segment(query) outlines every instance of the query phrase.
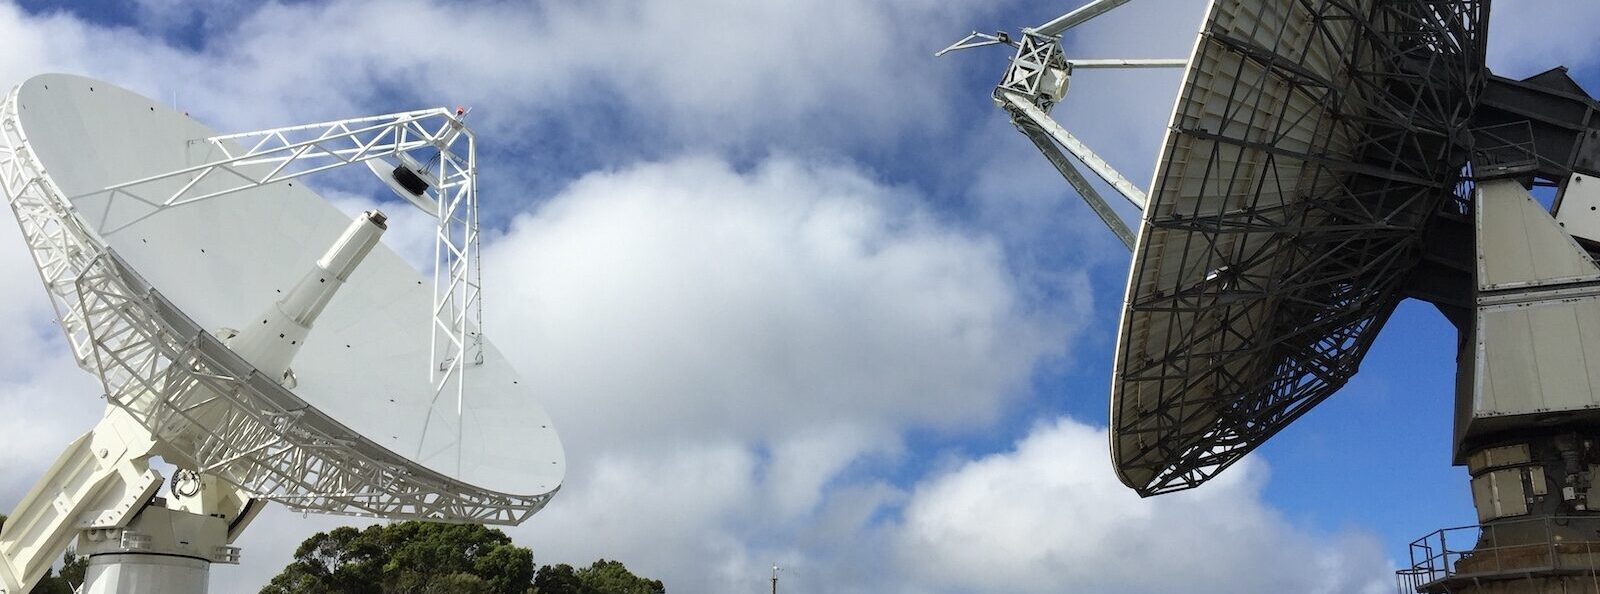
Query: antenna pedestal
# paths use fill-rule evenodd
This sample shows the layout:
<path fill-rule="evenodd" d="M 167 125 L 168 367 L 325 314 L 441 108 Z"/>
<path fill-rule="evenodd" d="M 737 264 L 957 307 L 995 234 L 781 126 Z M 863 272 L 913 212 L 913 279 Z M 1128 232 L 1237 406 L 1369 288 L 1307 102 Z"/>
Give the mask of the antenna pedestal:
<path fill-rule="evenodd" d="M 1479 526 L 1441 530 L 1411 544 L 1412 568 L 1399 573 L 1402 585 L 1420 593 L 1531 593 L 1593 591 L 1600 583 L 1600 493 L 1594 480 L 1600 476 L 1600 266 L 1517 180 L 1479 181 L 1473 207 L 1476 231 L 1473 305 L 1470 323 L 1463 325 L 1458 367 L 1455 463 L 1467 465 Z"/>
<path fill-rule="evenodd" d="M 79 534 L 78 553 L 90 558 L 82 591 L 87 594 L 130 594 L 146 592 L 159 592 L 173 594 L 203 594 L 207 592 L 210 566 L 213 562 L 238 563 L 240 549 L 226 545 L 228 522 L 221 518 L 164 508 L 157 500 L 140 512 L 136 519 L 125 528 L 87 530 Z"/>
<path fill-rule="evenodd" d="M 132 594 L 140 592 L 160 592 L 174 594 L 204 594 L 207 590 L 210 563 L 189 558 L 165 555 L 141 554 L 118 554 L 91 558 L 87 570 L 85 582 L 81 591 L 85 594 Z"/>

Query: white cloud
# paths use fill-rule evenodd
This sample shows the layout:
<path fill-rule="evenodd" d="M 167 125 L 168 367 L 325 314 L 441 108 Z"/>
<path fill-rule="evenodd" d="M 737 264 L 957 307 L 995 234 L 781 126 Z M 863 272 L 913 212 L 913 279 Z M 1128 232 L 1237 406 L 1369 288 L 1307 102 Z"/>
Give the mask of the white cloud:
<path fill-rule="evenodd" d="M 1565 66 L 1576 69 L 1600 66 L 1600 39 L 1594 32 L 1600 29 L 1600 5 L 1590 0 L 1519 0 L 1515 2 L 1498 2 L 1494 4 L 1489 30 L 1489 66 L 1498 74 L 1518 79 L 1536 74 L 1557 66 Z"/>
<path fill-rule="evenodd" d="M 520 533 L 564 561 L 610 554 L 689 591 L 735 591 L 745 557 L 814 530 L 820 516 L 837 530 L 855 524 L 829 498 L 851 464 L 900 454 L 899 431 L 919 425 L 962 431 L 982 428 L 1021 389 L 1036 360 L 1065 345 L 1069 324 L 1034 317 L 1009 277 L 1003 256 L 991 240 L 940 223 L 905 190 L 883 185 L 850 168 L 776 158 L 741 172 L 714 158 L 689 158 L 588 175 L 517 223 L 485 252 L 490 334 L 518 364 L 542 393 L 573 460 L 567 485 L 550 508 Z M 847 480 L 858 493 L 885 493 Z"/>
<path fill-rule="evenodd" d="M 170 46 L 157 35 L 89 26 L 62 13 L 46 18 L 25 15 L 15 6 L 0 5 L 0 30 L 8 32 L 9 56 L 0 59 L 0 81 L 11 85 L 42 69 L 65 69 L 108 78 L 179 105 L 227 128 L 257 128 L 354 115 L 373 103 L 457 103 L 477 106 L 480 125 L 527 133 L 552 111 L 588 115 L 600 104 L 638 128 L 624 133 L 763 149 L 809 138 L 885 143 L 948 126 L 952 112 L 944 93 L 928 92 L 957 74 L 926 59 L 927 48 L 904 43 L 960 31 L 981 3 L 831 1 L 812 3 L 700 0 L 667 3 L 603 2 L 477 2 L 462 7 L 418 0 L 350 0 L 322 3 L 267 3 L 248 13 L 223 8 L 185 9 L 167 0 L 144 0 L 134 16 L 158 33 L 200 18 L 211 35 L 199 50 Z M 624 131 L 597 129 L 594 133 L 603 137 Z"/>
<path fill-rule="evenodd" d="M 1105 431 L 1065 418 L 1035 428 L 1014 450 L 974 460 L 919 485 L 906 506 L 896 549 L 907 575 L 920 575 L 930 591 L 979 592 L 1373 592 L 1392 592 L 1392 570 L 1375 538 L 1361 533 L 1321 537 L 1300 532 L 1260 499 L 1265 473 L 1259 461 L 1249 460 L 1198 490 L 1144 500 L 1113 479 Z"/>
<path fill-rule="evenodd" d="M 744 549 L 745 524 L 758 502 L 753 496 L 759 459 L 741 443 L 728 440 L 689 440 L 674 447 L 595 456 L 581 470 L 574 472 L 561 493 L 545 512 L 518 531 L 518 537 L 531 544 L 544 564 L 558 561 L 582 564 L 597 558 L 620 558 L 639 573 L 664 578 L 683 591 L 723 591 L 715 585 L 722 562 Z"/>
<path fill-rule="evenodd" d="M 799 433 L 821 424 L 845 421 L 872 429 L 912 425 L 981 426 L 1021 388 L 1037 358 L 1062 347 L 1070 322 L 1035 318 L 1014 288 L 1004 256 L 992 240 L 940 223 L 908 193 L 875 182 L 852 169 L 774 158 L 742 174 L 715 159 L 693 158 L 586 176 L 529 216 L 519 217 L 506 237 L 484 250 L 488 330 L 544 394 L 577 455 L 610 442 L 639 443 L 688 435 L 727 435 L 749 440 Z"/>

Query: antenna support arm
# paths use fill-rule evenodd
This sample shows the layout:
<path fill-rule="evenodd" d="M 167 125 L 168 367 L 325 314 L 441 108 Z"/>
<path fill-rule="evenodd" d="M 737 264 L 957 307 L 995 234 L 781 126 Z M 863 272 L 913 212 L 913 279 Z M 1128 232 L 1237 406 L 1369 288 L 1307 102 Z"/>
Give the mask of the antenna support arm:
<path fill-rule="evenodd" d="M 1134 206 L 1142 212 L 1146 208 L 1147 196 L 1143 191 L 1061 126 L 1032 101 L 1014 92 L 1001 90 L 996 95 L 1016 117 L 1025 118 L 1037 126 L 1109 184 Z"/>
<path fill-rule="evenodd" d="M 1022 133 L 1029 138 L 1046 158 L 1079 194 L 1102 221 L 1130 251 L 1135 247 L 1136 235 L 1100 194 L 1052 141 L 1052 139 L 1030 120 L 1018 119 L 1014 122 Z"/>
<path fill-rule="evenodd" d="M 1126 3 L 1131 0 L 1095 0 L 1083 6 L 1037 27 L 1031 31 L 1037 34 L 1048 36 L 1057 36 L 1069 29 L 1101 15 Z"/>
<path fill-rule="evenodd" d="M 1069 59 L 1065 61 L 1075 69 L 1137 69 L 1160 68 L 1182 68 L 1188 65 L 1188 59 Z"/>

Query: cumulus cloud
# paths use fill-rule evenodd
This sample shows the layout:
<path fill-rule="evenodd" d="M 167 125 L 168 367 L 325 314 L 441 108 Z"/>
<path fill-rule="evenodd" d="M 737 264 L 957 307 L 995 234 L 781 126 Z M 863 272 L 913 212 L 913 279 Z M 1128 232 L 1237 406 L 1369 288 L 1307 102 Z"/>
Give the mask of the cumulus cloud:
<path fill-rule="evenodd" d="M 898 557 L 909 575 L 922 575 L 933 592 L 1309 592 L 1392 592 L 1392 571 L 1375 537 L 1356 533 L 1327 537 L 1299 532 L 1262 500 L 1261 489 L 1267 475 L 1261 462 L 1250 460 L 1199 489 L 1154 499 L 1142 499 L 1116 481 L 1106 453 L 1107 431 L 1064 418 L 1038 426 L 1012 450 L 977 459 L 920 483 L 908 502 L 896 539 Z"/>
<path fill-rule="evenodd" d="M 1588 0 L 1521 0 L 1515 3 L 1497 2 L 1491 16 L 1488 64 L 1497 74 L 1520 79 L 1559 66 L 1580 69 L 1600 66 L 1600 40 L 1593 33 L 1600 28 L 1600 5 Z"/>
<path fill-rule="evenodd" d="M 682 140 L 767 148 L 767 137 L 894 142 L 899 135 L 947 126 L 951 110 L 943 93 L 915 92 L 952 81 L 955 72 L 922 59 L 926 48 L 901 44 L 959 30 L 982 5 L 974 2 L 754 2 L 710 0 L 664 3 L 554 1 L 533 5 L 517 2 L 475 2 L 457 6 L 418 0 L 263 4 L 258 9 L 184 7 L 167 0 L 145 0 L 133 14 L 148 29 L 111 29 L 87 25 L 64 13 L 38 18 L 9 5 L 0 6 L 0 30 L 11 32 L 9 58 L 0 59 L 0 76 L 12 84 L 41 67 L 117 75 L 118 81 L 230 127 L 255 128 L 346 116 L 378 103 L 394 109 L 417 107 L 413 102 L 479 105 L 483 125 L 533 133 L 553 109 L 588 122 L 595 113 L 573 105 L 604 106 L 608 114 L 589 123 L 602 138 L 612 134 L 619 114 L 636 133 L 645 130 Z M 162 33 L 199 21 L 210 34 L 201 48 L 174 47 Z"/>
<path fill-rule="evenodd" d="M 1069 324 L 1035 317 L 1017 293 L 1002 254 L 991 241 L 941 223 L 903 190 L 879 184 L 854 169 L 774 158 L 742 173 L 713 158 L 691 158 L 587 176 L 516 224 L 486 252 L 486 276 L 498 279 L 488 305 L 501 335 L 520 337 L 504 348 L 543 393 L 574 461 L 567 486 L 548 513 L 529 527 L 529 536 L 548 550 L 627 553 L 645 569 L 673 577 L 689 591 L 733 590 L 718 568 L 751 551 L 793 538 L 829 505 L 827 486 L 862 458 L 896 456 L 901 432 L 907 427 L 982 428 L 1022 389 L 1034 362 L 1065 344 Z"/>
<path fill-rule="evenodd" d="M 1036 358 L 1063 345 L 1068 321 L 1035 318 L 1015 290 L 1003 254 L 991 239 L 941 223 L 905 191 L 877 183 L 853 169 L 777 158 L 741 174 L 715 158 L 691 158 L 584 177 L 530 215 L 518 218 L 507 235 L 485 250 L 485 277 L 495 279 L 485 307 L 503 335 L 516 337 L 503 348 L 545 393 L 556 419 L 580 435 L 614 433 L 607 441 L 714 433 L 749 439 L 804 431 L 815 425 L 845 419 L 871 427 L 983 424 L 1005 399 L 1016 395 Z"/>

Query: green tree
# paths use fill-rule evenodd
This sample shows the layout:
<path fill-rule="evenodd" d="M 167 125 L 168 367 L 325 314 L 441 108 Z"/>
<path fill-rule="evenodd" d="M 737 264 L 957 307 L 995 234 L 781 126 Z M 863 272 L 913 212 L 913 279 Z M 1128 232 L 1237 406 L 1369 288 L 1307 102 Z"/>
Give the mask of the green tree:
<path fill-rule="evenodd" d="M 515 545 L 502 531 L 477 525 L 455 525 L 411 521 L 359 529 L 344 527 L 310 537 L 297 548 L 293 561 L 260 591 L 266 594 L 665 594 L 662 582 L 634 576 L 620 562 L 601 560 L 587 568 L 575 569 L 565 564 L 535 569 L 531 550 Z"/>
<path fill-rule="evenodd" d="M 366 594 L 456 592 L 492 594 L 523 594 L 531 587 L 535 569 L 529 549 L 515 546 L 502 531 L 478 525 L 442 524 L 412 521 L 385 525 L 374 525 L 361 530 L 345 527 L 314 535 L 299 546 L 293 561 L 260 592 L 264 594 Z"/>
<path fill-rule="evenodd" d="M 56 578 L 62 580 L 68 587 L 69 592 L 84 584 L 88 563 L 88 557 L 78 557 L 73 550 L 68 550 L 63 556 L 63 566 Z"/>
<path fill-rule="evenodd" d="M 88 562 L 87 557 L 79 557 L 70 549 L 64 554 L 62 568 L 58 575 L 52 570 L 47 570 L 46 574 L 34 588 L 30 590 L 30 594 L 72 594 L 78 586 L 83 584 Z M 7 517 L 0 513 L 0 530 L 2 530 Z"/>
<path fill-rule="evenodd" d="M 584 586 L 577 576 L 575 569 L 566 563 L 542 567 L 538 572 L 534 582 L 534 587 L 536 594 L 585 594 Z"/>
<path fill-rule="evenodd" d="M 534 581 L 536 594 L 665 594 L 665 588 L 663 582 L 637 576 L 627 570 L 621 562 L 602 559 L 583 569 L 576 569 L 566 564 L 546 566 L 540 569 Z"/>
<path fill-rule="evenodd" d="M 602 559 L 594 562 L 590 567 L 577 571 L 578 578 L 593 594 L 665 594 L 665 589 L 663 582 L 636 576 L 629 571 L 621 562 Z"/>

